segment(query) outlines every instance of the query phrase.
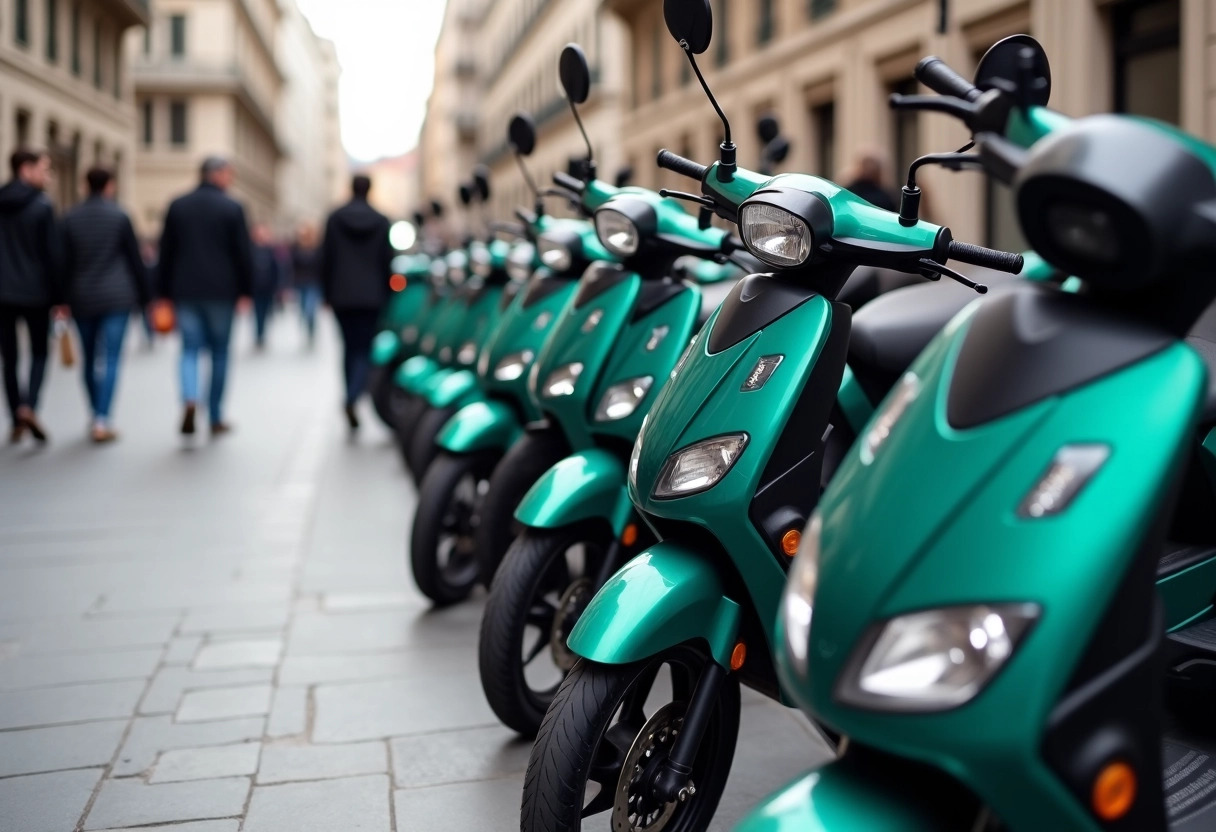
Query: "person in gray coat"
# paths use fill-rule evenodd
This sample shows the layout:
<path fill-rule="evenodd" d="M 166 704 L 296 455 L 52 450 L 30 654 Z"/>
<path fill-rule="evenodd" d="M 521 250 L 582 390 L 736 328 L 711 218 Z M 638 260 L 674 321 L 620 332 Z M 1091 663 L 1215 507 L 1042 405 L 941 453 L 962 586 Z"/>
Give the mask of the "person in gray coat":
<path fill-rule="evenodd" d="M 118 377 L 124 336 L 131 312 L 147 305 L 150 299 L 148 275 L 130 219 L 114 200 L 117 185 L 113 172 L 96 166 L 86 173 L 88 198 L 67 214 L 62 222 L 65 247 L 65 271 L 69 301 L 82 343 L 84 383 L 92 412 L 91 439 L 98 443 L 111 442 L 118 437 L 110 425 L 110 414 Z M 99 352 L 104 358 L 99 367 Z"/>

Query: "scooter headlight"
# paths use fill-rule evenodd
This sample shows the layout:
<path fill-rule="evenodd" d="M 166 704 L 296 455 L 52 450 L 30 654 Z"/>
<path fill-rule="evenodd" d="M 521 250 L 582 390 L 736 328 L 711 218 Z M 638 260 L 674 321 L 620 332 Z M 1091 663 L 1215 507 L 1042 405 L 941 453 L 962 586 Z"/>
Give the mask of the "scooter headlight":
<path fill-rule="evenodd" d="M 845 704 L 876 710 L 911 712 L 945 711 L 973 700 L 1004 666 L 1040 613 L 1038 605 L 1027 603 L 999 603 L 940 608 L 898 616 L 886 622 L 873 638 L 854 654 L 842 676 L 836 695 Z"/>
<path fill-rule="evenodd" d="M 595 421 L 613 421 L 623 419 L 631 415 L 645 398 L 653 383 L 653 376 L 644 376 L 627 380 L 609 387 L 600 400 L 595 413 Z"/>
<path fill-rule="evenodd" d="M 542 234 L 537 241 L 537 249 L 540 255 L 541 262 L 547 267 L 556 272 L 560 273 L 568 271 L 573 266 L 573 255 L 568 247 Z"/>
<path fill-rule="evenodd" d="M 889 395 L 878 415 L 872 419 L 862 440 L 859 451 L 860 461 L 867 466 L 873 462 L 876 454 L 889 437 L 896 423 L 902 418 L 908 407 L 919 394 L 921 385 L 918 377 L 913 372 L 907 372 Z"/>
<path fill-rule="evenodd" d="M 516 380 L 524 374 L 534 358 L 532 350 L 525 350 L 510 354 L 501 359 L 495 368 L 493 376 L 496 380 L 507 382 Z"/>
<path fill-rule="evenodd" d="M 566 396 L 573 394 L 578 379 L 583 369 L 583 364 L 579 362 L 574 362 L 559 367 L 550 373 L 543 385 L 543 395 L 550 398 Z"/>
<path fill-rule="evenodd" d="M 640 243 L 640 234 L 635 223 L 619 211 L 602 209 L 595 213 L 595 225 L 598 238 L 607 250 L 619 257 L 626 258 L 637 253 Z"/>
<path fill-rule="evenodd" d="M 773 205 L 762 203 L 747 203 L 740 209 L 739 226 L 742 238 L 749 251 L 764 263 L 779 268 L 792 268 L 803 264 L 811 255 L 814 245 L 814 235 L 806 222 L 795 214 Z"/>
<path fill-rule="evenodd" d="M 463 344 L 458 351 L 456 357 L 457 363 L 467 366 L 476 363 L 478 352 L 477 344 L 471 340 Z"/>
<path fill-rule="evenodd" d="M 521 282 L 526 281 L 532 274 L 535 255 L 535 247 L 530 243 L 518 243 L 512 248 L 508 258 L 506 269 L 509 277 L 514 281 Z"/>
<path fill-rule="evenodd" d="M 817 510 L 812 516 L 803 534 L 798 553 L 791 566 L 784 592 L 780 612 L 784 627 L 786 654 L 793 669 L 800 676 L 805 676 L 808 668 L 808 651 L 814 599 L 818 578 L 822 519 Z"/>
<path fill-rule="evenodd" d="M 640 456 L 642 451 L 645 432 L 649 416 L 648 413 L 643 419 L 642 425 L 636 438 L 631 453 L 628 466 L 628 475 L 629 481 L 635 491 L 637 490 L 637 474 Z"/>
<path fill-rule="evenodd" d="M 666 460 L 658 478 L 654 491 L 654 498 L 676 498 L 702 492 L 714 486 L 726 475 L 742 453 L 748 442 L 748 435 L 741 433 L 721 436 L 695 443 L 673 454 Z"/>
<path fill-rule="evenodd" d="M 471 248 L 469 256 L 470 268 L 473 274 L 484 279 L 492 273 L 492 262 L 490 253 L 484 245 Z"/>

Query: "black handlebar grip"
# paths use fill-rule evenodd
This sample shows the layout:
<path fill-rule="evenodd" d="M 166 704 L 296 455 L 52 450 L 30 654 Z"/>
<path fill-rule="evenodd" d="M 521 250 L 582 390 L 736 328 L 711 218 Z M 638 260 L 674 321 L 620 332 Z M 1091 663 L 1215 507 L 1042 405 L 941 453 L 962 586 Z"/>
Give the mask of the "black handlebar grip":
<path fill-rule="evenodd" d="M 970 102 L 978 98 L 982 93 L 977 87 L 954 71 L 941 59 L 935 56 L 929 56 L 922 59 L 917 65 L 914 72 L 916 78 L 927 87 L 942 95 L 956 97 Z"/>
<path fill-rule="evenodd" d="M 556 171 L 553 175 L 553 180 L 556 184 L 577 194 L 582 194 L 586 187 L 584 182 L 562 171 Z"/>
<path fill-rule="evenodd" d="M 1020 254 L 1012 253 L 956 241 L 951 241 L 948 250 L 949 258 L 974 265 L 1015 274 L 1020 273 L 1024 265 L 1024 257 Z"/>
<path fill-rule="evenodd" d="M 657 160 L 657 166 L 699 181 L 703 181 L 709 168 L 665 149 L 658 151 Z"/>

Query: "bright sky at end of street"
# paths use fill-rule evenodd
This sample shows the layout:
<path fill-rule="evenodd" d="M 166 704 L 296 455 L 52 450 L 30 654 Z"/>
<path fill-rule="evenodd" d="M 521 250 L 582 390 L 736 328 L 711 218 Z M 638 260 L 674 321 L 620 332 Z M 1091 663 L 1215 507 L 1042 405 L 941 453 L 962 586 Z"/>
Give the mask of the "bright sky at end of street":
<path fill-rule="evenodd" d="M 414 147 L 425 115 L 426 102 L 432 88 L 434 51 L 446 4 L 445 0 L 298 0 L 299 6 L 319 36 L 334 41 L 342 71 L 339 93 L 342 140 L 348 154 L 362 162 L 400 154 Z"/>

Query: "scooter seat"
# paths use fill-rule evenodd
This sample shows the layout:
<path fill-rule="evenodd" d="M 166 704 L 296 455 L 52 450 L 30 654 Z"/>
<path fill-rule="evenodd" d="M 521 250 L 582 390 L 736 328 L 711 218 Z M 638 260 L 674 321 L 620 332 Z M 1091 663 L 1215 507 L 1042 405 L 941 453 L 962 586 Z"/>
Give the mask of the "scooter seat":
<path fill-rule="evenodd" d="M 871 401 L 878 402 L 938 332 L 960 311 L 979 296 L 974 291 L 944 277 L 939 281 L 900 288 L 877 297 L 854 314 L 848 355 L 849 367 Z M 990 287 L 987 298 L 1025 283 L 1011 276 L 987 271 L 980 279 Z"/>

